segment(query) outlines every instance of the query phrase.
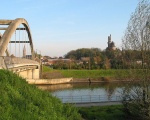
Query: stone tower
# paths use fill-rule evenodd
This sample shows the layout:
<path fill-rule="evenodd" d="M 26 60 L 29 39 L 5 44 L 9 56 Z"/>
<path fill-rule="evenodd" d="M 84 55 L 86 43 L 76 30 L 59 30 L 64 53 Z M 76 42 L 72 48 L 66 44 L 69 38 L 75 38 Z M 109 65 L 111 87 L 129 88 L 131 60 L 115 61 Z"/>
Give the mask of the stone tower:
<path fill-rule="evenodd" d="M 116 47 L 114 42 L 112 41 L 111 40 L 111 33 L 109 37 L 108 35 L 108 47 L 105 49 L 110 50 L 116 50 Z"/>
<path fill-rule="evenodd" d="M 109 37 L 108 35 L 108 48 L 110 48 L 111 44 L 111 33 Z"/>

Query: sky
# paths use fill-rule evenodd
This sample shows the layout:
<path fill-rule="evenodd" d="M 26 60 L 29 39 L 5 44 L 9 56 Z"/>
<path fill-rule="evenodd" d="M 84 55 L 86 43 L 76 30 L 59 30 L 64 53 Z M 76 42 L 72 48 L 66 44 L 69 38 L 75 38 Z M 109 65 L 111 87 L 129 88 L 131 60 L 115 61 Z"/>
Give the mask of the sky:
<path fill-rule="evenodd" d="M 134 11 L 139 1 L 140 0 L 0 0 L 1 8 L 0 19 L 11 19 L 22 18 L 26 19 L 29 25 L 31 30 L 34 47 L 34 49 L 40 51 L 43 56 L 47 55 L 51 57 L 58 57 L 63 56 L 69 52 L 69 51 L 74 50 L 81 48 L 99 48 L 102 50 L 106 49 L 108 37 L 111 33 L 112 41 L 114 41 L 117 48 L 121 48 L 121 40 L 124 34 L 129 20 L 131 15 Z"/>

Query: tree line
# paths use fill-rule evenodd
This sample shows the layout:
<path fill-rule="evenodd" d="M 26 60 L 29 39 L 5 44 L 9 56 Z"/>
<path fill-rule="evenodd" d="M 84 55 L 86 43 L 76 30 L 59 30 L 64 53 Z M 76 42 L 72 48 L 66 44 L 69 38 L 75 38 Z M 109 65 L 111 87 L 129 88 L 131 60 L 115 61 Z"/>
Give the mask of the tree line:
<path fill-rule="evenodd" d="M 114 50 L 110 50 L 106 49 L 107 50 L 102 50 L 98 48 L 79 48 L 81 49 L 73 50 L 72 50 L 69 52 L 63 57 L 66 59 L 70 59 L 70 61 L 68 62 L 64 61 L 61 59 L 54 64 L 53 67 L 55 69 L 91 69 L 89 70 L 98 69 L 128 69 L 132 67 L 135 67 L 135 65 L 139 67 L 141 67 L 142 63 L 142 59 L 141 52 L 140 50 L 136 50 L 126 49 L 122 50 L 118 49 Z M 146 54 L 150 54 L 148 50 Z M 144 62 L 147 63 L 149 62 L 145 60 Z"/>

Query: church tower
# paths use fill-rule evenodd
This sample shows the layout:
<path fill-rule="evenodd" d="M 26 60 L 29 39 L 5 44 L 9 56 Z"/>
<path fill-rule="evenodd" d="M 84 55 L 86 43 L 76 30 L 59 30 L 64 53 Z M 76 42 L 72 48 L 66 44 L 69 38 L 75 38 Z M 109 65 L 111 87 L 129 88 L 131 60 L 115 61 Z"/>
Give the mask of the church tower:
<path fill-rule="evenodd" d="M 23 53 L 23 58 L 26 58 L 26 48 L 24 44 Z"/>
<path fill-rule="evenodd" d="M 108 35 L 108 48 L 110 48 L 111 44 L 111 33 L 109 37 Z"/>
<path fill-rule="evenodd" d="M 109 37 L 108 35 L 108 40 L 107 44 L 108 42 L 108 47 L 105 49 L 110 50 L 116 50 L 116 47 L 114 42 L 112 41 L 111 40 L 111 33 Z"/>

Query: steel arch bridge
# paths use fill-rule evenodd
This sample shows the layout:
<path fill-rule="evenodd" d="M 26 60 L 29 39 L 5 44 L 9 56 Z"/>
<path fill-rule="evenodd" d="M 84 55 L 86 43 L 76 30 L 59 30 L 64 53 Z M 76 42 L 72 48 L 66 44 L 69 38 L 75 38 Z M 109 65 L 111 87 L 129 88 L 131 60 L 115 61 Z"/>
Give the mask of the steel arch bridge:
<path fill-rule="evenodd" d="M 10 25 L 6 28 L 0 28 L 6 31 L 4 33 L 0 40 L 0 56 L 3 56 L 7 49 L 7 46 L 10 41 L 10 40 L 12 36 L 15 32 L 17 28 L 18 28 L 20 24 L 23 24 L 28 35 L 30 46 L 31 47 L 32 59 L 34 59 L 34 55 L 33 46 L 32 37 L 29 26 L 26 20 L 22 18 L 18 18 L 14 20 L 0 20 L 0 25 Z"/>
<path fill-rule="evenodd" d="M 14 20 L 0 20 L 0 25 L 2 26 L 2 25 L 6 26 L 7 25 L 8 27 L 0 27 L 0 30 L 2 30 L 4 31 L 3 35 L 0 35 L 0 69 L 7 69 L 17 73 L 21 76 L 25 78 L 34 79 L 39 79 L 40 77 L 40 63 L 36 61 L 35 60 L 35 54 L 33 46 L 33 42 L 31 32 L 28 23 L 25 19 L 21 18 L 18 18 Z M 29 42 L 31 56 L 30 59 L 28 59 L 21 57 L 10 56 L 10 54 L 8 50 L 8 47 L 9 43 L 13 42 L 18 43 L 24 43 L 26 42 L 24 41 L 11 41 L 12 36 L 15 34 L 16 34 L 16 30 L 25 30 L 29 41 L 26 41 L 28 44 Z M 19 28 L 19 27 L 21 25 L 25 28 Z"/>

